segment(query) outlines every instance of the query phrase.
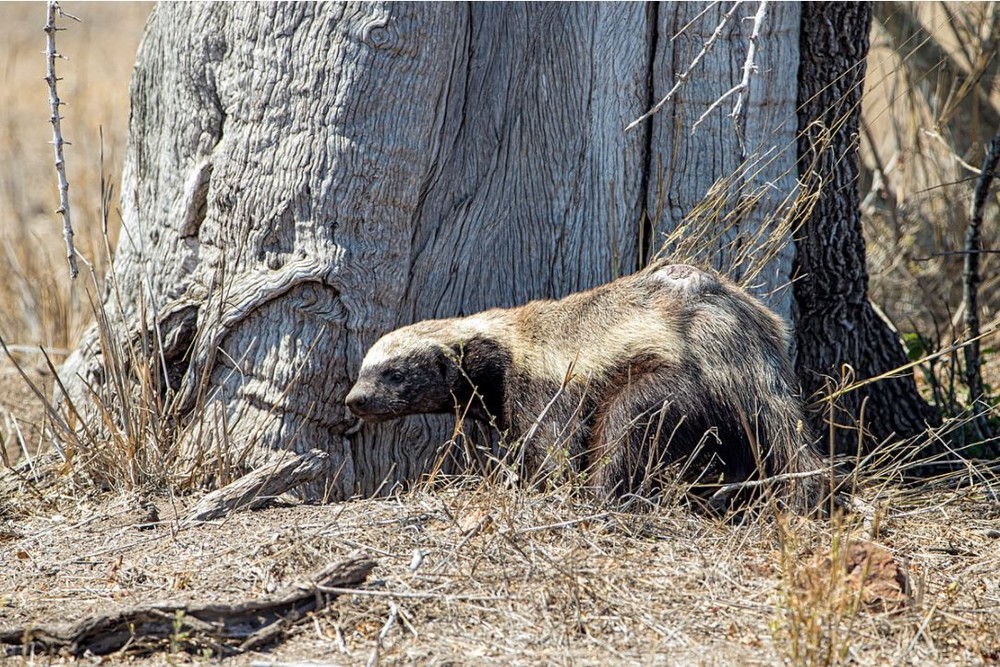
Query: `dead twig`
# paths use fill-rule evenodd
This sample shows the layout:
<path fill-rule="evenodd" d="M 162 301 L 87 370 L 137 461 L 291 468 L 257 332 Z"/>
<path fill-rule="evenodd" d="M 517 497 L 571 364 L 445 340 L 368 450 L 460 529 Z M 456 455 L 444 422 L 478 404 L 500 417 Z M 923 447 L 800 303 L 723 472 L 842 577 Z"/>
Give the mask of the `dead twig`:
<path fill-rule="evenodd" d="M 376 640 L 376 642 L 367 662 L 367 667 L 374 667 L 379 664 L 380 649 L 388 633 L 395 624 L 399 617 L 399 606 L 394 602 L 390 601 L 390 613 Z"/>
<path fill-rule="evenodd" d="M 761 479 L 749 480 L 721 485 L 714 493 L 711 497 L 714 499 L 722 497 L 726 497 L 735 491 L 752 488 L 770 485 L 779 482 L 809 478 L 829 474 L 830 470 L 825 469 L 819 470 L 780 474 Z"/>
<path fill-rule="evenodd" d="M 204 496 L 181 523 L 187 526 L 225 516 L 238 509 L 257 509 L 273 498 L 282 494 L 296 486 L 311 481 L 326 471 L 328 455 L 320 450 L 314 450 L 303 454 L 285 456 L 280 460 L 252 471 L 228 485 Z"/>

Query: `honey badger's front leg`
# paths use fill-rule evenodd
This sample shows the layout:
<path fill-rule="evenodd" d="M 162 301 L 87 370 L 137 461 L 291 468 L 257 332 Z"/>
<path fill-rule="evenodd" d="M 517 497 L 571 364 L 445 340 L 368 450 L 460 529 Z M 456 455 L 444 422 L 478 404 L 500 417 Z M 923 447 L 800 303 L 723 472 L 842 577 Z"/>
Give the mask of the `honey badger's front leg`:
<path fill-rule="evenodd" d="M 625 383 L 613 387 L 599 404 L 586 449 L 591 486 L 603 499 L 635 493 L 647 495 L 663 482 L 661 474 L 670 463 L 678 462 L 677 468 L 685 470 L 684 478 L 690 481 L 716 482 L 720 470 L 726 470 L 726 482 L 741 481 L 754 474 L 756 464 L 744 420 L 725 402 L 709 396 L 696 368 L 688 365 L 662 361 L 647 366 L 646 373 L 637 372 Z"/>
<path fill-rule="evenodd" d="M 589 392 L 589 386 L 584 378 L 570 376 L 560 385 L 553 384 L 541 390 L 510 391 L 511 402 L 505 409 L 508 420 L 507 440 L 513 460 L 518 466 L 521 479 L 531 484 L 538 486 L 576 479 L 586 463 L 585 451 L 589 430 L 589 418 L 594 412 L 595 398 Z"/>

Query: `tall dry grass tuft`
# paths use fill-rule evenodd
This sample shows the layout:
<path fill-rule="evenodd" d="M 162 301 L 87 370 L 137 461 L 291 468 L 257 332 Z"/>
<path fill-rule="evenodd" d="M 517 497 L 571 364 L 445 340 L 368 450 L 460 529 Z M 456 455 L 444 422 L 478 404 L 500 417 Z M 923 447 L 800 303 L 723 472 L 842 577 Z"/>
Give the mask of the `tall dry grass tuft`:
<path fill-rule="evenodd" d="M 44 5 L 32 3 L 2 3 L 0 9 L 0 149 L 5 165 L 0 171 L 0 335 L 45 395 L 52 389 L 52 375 L 38 346 L 43 346 L 52 364 L 59 365 L 93 318 L 92 303 L 96 300 L 91 281 L 83 277 L 71 282 L 68 278 L 58 215 L 59 197 L 53 168 L 44 54 Z M 113 211 L 104 230 L 101 211 L 106 196 L 116 196 L 118 178 L 128 130 L 128 85 L 143 24 L 151 7 L 150 3 L 73 3 L 72 11 L 84 20 L 59 33 L 58 48 L 66 58 L 57 61 L 65 139 L 73 143 L 65 147 L 71 204 L 76 222 L 76 247 L 100 279 L 111 262 L 106 242 L 114 243 L 119 228 Z M 32 391 L 2 359 L 0 369 L 6 388 L 1 402 L 0 450 L 14 461 L 44 447 L 44 408 L 35 405 Z"/>
<path fill-rule="evenodd" d="M 167 486 L 177 424 L 167 407 L 168 392 L 158 359 L 160 351 L 150 322 L 138 323 L 139 336 L 122 338 L 113 325 L 123 319 L 103 299 L 117 289 L 113 280 L 105 284 L 120 225 L 117 209 L 118 181 L 128 133 L 128 87 L 136 51 L 151 3 L 75 3 L 71 11 L 82 20 L 59 32 L 59 50 L 66 58 L 57 60 L 64 134 L 69 143 L 65 151 L 78 250 L 84 268 L 76 282 L 67 277 L 57 218 L 58 194 L 52 170 L 43 59 L 40 55 L 44 6 L 25 3 L 0 4 L 0 41 L 7 51 L 0 77 L 0 107 L 6 110 L 0 123 L 0 150 L 16 168 L 3 169 L 0 181 L 0 336 L 14 353 L 14 361 L 26 370 L 47 416 L 34 418 L 30 443 L 11 427 L 4 449 L 8 459 L 24 458 L 34 450 L 50 448 L 60 453 L 59 467 L 99 488 L 119 490 Z M 97 339 L 85 343 L 101 346 L 106 384 L 92 390 L 93 413 L 82 415 L 71 401 L 58 414 L 49 401 L 55 369 L 79 342 L 86 326 L 97 319 Z M 40 435 L 44 421 L 50 436 Z"/>

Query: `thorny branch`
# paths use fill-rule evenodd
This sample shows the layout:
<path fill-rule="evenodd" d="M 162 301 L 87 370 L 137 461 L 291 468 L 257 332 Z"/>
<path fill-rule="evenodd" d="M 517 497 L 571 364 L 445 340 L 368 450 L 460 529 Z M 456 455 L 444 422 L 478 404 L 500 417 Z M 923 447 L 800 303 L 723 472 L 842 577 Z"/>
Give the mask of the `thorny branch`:
<path fill-rule="evenodd" d="M 760 30 L 767 10 L 768 0 L 761 0 L 753 20 L 753 25 L 750 37 L 741 81 L 715 101 L 698 119 L 692 126 L 692 133 L 704 119 L 726 99 L 732 95 L 737 93 L 737 100 L 731 113 L 738 137 L 742 145 L 745 137 L 745 119 L 743 111 L 745 96 L 748 96 L 750 80 L 753 72 L 758 71 L 755 63 L 757 48 L 760 38 Z"/>
<path fill-rule="evenodd" d="M 749 94 L 749 86 L 752 73 L 758 71 L 755 62 L 757 49 L 760 39 L 760 32 L 767 10 L 768 0 L 761 0 L 753 20 L 752 31 L 749 40 L 748 48 L 738 97 L 732 113 L 741 141 L 745 134 L 745 121 L 743 114 L 744 96 Z"/>
<path fill-rule="evenodd" d="M 758 4 L 758 8 L 753 18 L 753 25 L 743 69 L 741 81 L 725 92 L 708 107 L 692 125 L 692 132 L 715 110 L 733 95 L 737 96 L 731 116 L 734 122 L 737 135 L 742 146 L 745 136 L 745 124 L 744 107 L 749 91 L 751 76 L 757 71 L 756 58 L 760 37 L 760 32 L 767 12 L 768 0 L 761 0 Z M 687 81 L 693 69 L 714 45 L 738 7 L 742 4 L 742 0 L 737 0 L 724 16 L 702 48 L 685 71 L 680 74 L 673 86 L 663 98 L 650 110 L 624 128 L 629 131 L 659 111 L 674 95 L 683 83 Z"/>
<path fill-rule="evenodd" d="M 47 73 L 45 78 L 49 87 L 49 99 L 51 110 L 50 122 L 53 128 L 53 141 L 55 157 L 55 164 L 58 180 L 60 200 L 60 207 L 55 211 L 63 216 L 63 227 L 71 278 L 75 279 L 78 274 L 76 255 L 73 239 L 74 234 L 72 227 L 68 192 L 69 186 L 66 176 L 63 146 L 69 143 L 64 140 L 62 135 L 60 109 L 62 103 L 58 97 L 55 64 L 56 58 L 65 58 L 55 50 L 55 32 L 64 29 L 56 27 L 56 16 L 64 17 L 79 21 L 80 19 L 62 11 L 57 0 L 49 0 L 47 4 L 47 20 L 44 28 L 47 44 L 45 53 L 47 60 Z"/>

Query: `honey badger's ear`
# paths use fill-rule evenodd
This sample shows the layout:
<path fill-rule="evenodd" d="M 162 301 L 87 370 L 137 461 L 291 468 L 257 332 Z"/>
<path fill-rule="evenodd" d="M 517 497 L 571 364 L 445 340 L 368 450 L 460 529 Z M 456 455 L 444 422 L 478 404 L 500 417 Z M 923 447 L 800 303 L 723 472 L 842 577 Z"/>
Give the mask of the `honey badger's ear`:
<path fill-rule="evenodd" d="M 454 366 L 459 364 L 460 352 L 456 351 L 456 345 L 439 348 L 436 352 L 435 362 L 438 373 L 442 379 L 447 379 L 449 375 L 449 371 Z"/>

